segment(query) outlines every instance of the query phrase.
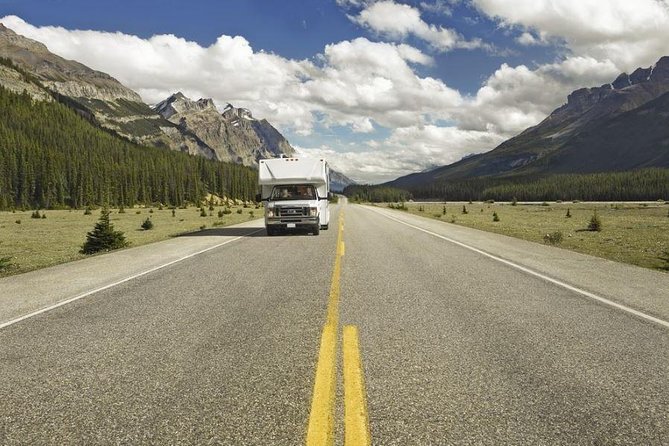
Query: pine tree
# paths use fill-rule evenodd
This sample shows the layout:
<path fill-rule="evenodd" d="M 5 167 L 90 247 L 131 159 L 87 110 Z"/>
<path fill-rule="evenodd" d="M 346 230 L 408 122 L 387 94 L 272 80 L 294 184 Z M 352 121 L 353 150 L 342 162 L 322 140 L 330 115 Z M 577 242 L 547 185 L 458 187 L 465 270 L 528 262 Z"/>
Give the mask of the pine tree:
<path fill-rule="evenodd" d="M 141 228 L 144 230 L 149 230 L 153 229 L 154 225 L 149 216 L 141 225 Z"/>
<path fill-rule="evenodd" d="M 129 244 L 126 240 L 122 231 L 115 231 L 109 217 L 110 213 L 109 208 L 103 207 L 100 217 L 93 230 L 87 233 L 87 238 L 80 252 L 84 254 L 92 254 L 101 251 L 108 251 L 125 247 Z"/>
<path fill-rule="evenodd" d="M 596 209 L 595 209 L 587 228 L 589 231 L 593 231 L 600 232 L 602 229 L 602 223 L 597 213 Z"/>

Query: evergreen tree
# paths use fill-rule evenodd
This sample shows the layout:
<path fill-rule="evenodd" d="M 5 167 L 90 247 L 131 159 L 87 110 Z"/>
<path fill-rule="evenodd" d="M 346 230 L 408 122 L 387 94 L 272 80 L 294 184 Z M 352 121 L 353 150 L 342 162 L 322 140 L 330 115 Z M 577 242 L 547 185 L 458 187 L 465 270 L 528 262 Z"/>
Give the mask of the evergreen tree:
<path fill-rule="evenodd" d="M 109 217 L 110 213 L 109 208 L 103 207 L 100 217 L 93 230 L 87 233 L 87 238 L 81 249 L 81 253 L 86 254 L 92 254 L 101 251 L 108 251 L 129 246 L 122 231 L 115 231 Z"/>
<path fill-rule="evenodd" d="M 144 230 L 149 230 L 153 229 L 154 225 L 150 217 L 146 217 L 148 218 L 141 224 L 141 228 Z"/>
<path fill-rule="evenodd" d="M 593 231 L 600 232 L 602 229 L 602 223 L 597 213 L 597 210 L 595 209 L 587 228 L 589 231 Z"/>

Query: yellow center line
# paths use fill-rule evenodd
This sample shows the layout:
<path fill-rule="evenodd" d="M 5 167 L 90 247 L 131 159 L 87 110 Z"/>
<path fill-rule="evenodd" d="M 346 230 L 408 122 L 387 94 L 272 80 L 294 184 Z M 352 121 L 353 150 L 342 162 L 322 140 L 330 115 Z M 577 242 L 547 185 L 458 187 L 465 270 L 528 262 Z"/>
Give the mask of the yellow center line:
<path fill-rule="evenodd" d="M 322 333 L 310 414 L 307 431 L 306 446 L 332 446 L 334 439 L 334 408 L 336 388 L 336 367 L 338 320 L 338 309 L 340 289 L 341 257 L 343 253 L 343 243 L 342 239 L 343 225 L 343 211 L 340 211 L 335 261 L 331 283 L 327 314 L 327 320 Z"/>
<path fill-rule="evenodd" d="M 337 331 L 335 326 L 327 324 L 324 328 L 322 334 L 311 408 L 306 442 L 308 446 L 332 445 L 334 437 L 334 407 L 336 375 L 336 351 Z"/>
<path fill-rule="evenodd" d="M 343 356 L 344 391 L 345 426 L 345 446 L 371 446 L 371 438 L 366 400 L 366 395 L 364 381 L 364 374 L 362 366 L 359 344 L 358 330 L 356 326 L 348 325 L 343 327 L 343 340 L 342 344 Z"/>

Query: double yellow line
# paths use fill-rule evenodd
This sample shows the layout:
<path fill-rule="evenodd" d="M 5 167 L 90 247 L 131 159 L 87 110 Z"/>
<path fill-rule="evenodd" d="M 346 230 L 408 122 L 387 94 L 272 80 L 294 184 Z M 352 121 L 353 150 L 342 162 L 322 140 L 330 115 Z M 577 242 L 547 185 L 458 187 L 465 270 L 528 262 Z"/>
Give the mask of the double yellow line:
<path fill-rule="evenodd" d="M 336 366 L 339 312 L 341 260 L 345 252 L 345 246 L 343 240 L 343 211 L 340 211 L 338 225 L 337 248 L 331 283 L 326 322 L 322 332 L 306 441 L 306 446 L 331 446 L 334 441 L 334 431 L 336 388 Z M 371 439 L 366 401 L 363 370 L 361 360 L 357 326 L 344 326 L 343 331 L 343 339 L 342 343 L 344 376 L 345 446 L 371 446 Z"/>

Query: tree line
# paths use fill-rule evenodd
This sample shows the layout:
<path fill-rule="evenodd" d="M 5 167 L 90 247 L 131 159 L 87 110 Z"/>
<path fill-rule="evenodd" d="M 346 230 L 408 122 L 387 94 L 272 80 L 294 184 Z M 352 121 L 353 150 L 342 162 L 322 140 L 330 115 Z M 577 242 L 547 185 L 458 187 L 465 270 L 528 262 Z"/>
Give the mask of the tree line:
<path fill-rule="evenodd" d="M 405 190 L 397 188 L 385 186 L 363 185 L 350 185 L 345 188 L 343 192 L 351 201 L 364 202 L 403 202 L 411 199 L 411 194 Z"/>
<path fill-rule="evenodd" d="M 0 87 L 0 209 L 21 208 L 76 208 L 106 204 L 113 206 L 159 203 L 178 206 L 188 203 L 199 203 L 210 193 L 235 199 L 252 200 L 257 188 L 257 170 L 232 163 L 224 163 L 169 150 L 137 145 L 96 127 L 69 108 L 57 102 L 33 101 L 27 93 L 17 94 Z"/>
<path fill-rule="evenodd" d="M 562 174 L 543 177 L 483 177 L 460 180 L 450 180 L 412 187 L 403 190 L 385 185 L 371 186 L 350 186 L 343 192 L 353 200 L 380 202 L 394 202 L 405 201 L 409 198 L 424 199 L 433 199 L 447 201 L 491 200 L 506 201 L 518 200 L 525 201 L 545 201 L 568 200 L 599 201 L 669 200 L 669 168 L 649 168 L 630 171 L 583 174 Z"/>
<path fill-rule="evenodd" d="M 545 177 L 486 177 L 455 181 L 446 181 L 422 187 L 408 189 L 415 197 L 438 199 L 447 201 L 488 200 L 511 201 L 515 199 L 523 201 L 545 201 L 568 200 L 601 201 L 669 200 L 669 168 L 649 168 L 630 171 L 583 174 L 558 174 Z"/>

